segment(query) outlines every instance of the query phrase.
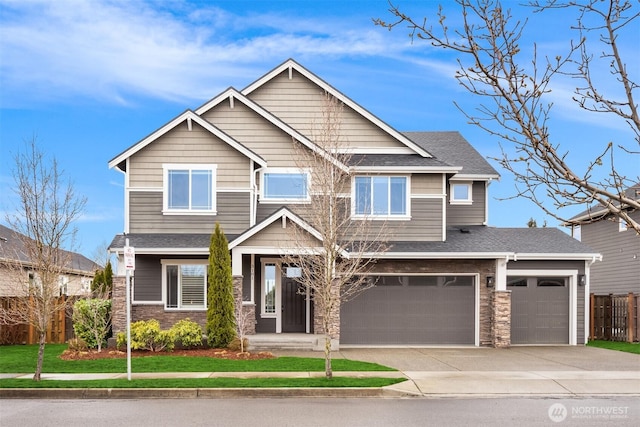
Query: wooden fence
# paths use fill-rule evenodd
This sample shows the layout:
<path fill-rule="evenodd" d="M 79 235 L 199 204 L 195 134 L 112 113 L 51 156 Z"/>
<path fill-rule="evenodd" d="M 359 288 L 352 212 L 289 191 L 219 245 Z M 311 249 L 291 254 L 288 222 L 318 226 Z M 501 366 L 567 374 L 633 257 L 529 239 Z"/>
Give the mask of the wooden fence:
<path fill-rule="evenodd" d="M 615 295 L 611 294 L 607 295 L 590 295 L 590 339 L 613 341 L 638 342 L 640 337 L 639 331 L 640 327 L 640 321 L 639 304 L 640 294 L 630 293 L 626 295 Z"/>
<path fill-rule="evenodd" d="M 24 324 L 16 325 L 0 325 L 0 345 L 15 344 L 36 344 L 40 341 L 37 331 L 32 325 Z M 46 338 L 46 343 L 65 343 L 68 339 L 73 337 L 73 331 L 70 310 L 60 310 L 53 315 L 50 321 Z M 0 299 L 0 305 L 6 308 L 12 304 L 14 297 L 4 297 Z M 65 302 L 66 296 L 61 296 L 59 301 L 55 304 L 61 305 Z"/>

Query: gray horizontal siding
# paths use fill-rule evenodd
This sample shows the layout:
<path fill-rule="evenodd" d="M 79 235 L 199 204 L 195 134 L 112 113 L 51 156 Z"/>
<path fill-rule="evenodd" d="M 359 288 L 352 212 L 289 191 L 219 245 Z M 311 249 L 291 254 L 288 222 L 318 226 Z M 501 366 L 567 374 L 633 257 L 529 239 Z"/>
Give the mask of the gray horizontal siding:
<path fill-rule="evenodd" d="M 602 220 L 594 223 L 583 225 L 581 229 L 581 241 L 603 255 L 603 261 L 594 263 L 591 268 L 591 276 L 590 291 L 597 294 L 616 294 L 632 292 L 640 293 L 640 237 L 631 229 L 621 232 L 617 221 Z M 635 212 L 635 218 L 640 220 L 640 212 Z"/>
<path fill-rule="evenodd" d="M 134 301 L 155 302 L 162 302 L 162 282 L 160 256 L 137 255 L 136 258 L 136 269 L 134 273 Z"/>
<path fill-rule="evenodd" d="M 321 114 L 323 107 L 324 91 L 314 83 L 298 73 L 294 71 L 291 80 L 285 71 L 251 93 L 249 97 L 270 112 L 309 138 L 313 139 L 314 134 L 318 135 L 319 131 L 312 129 L 313 124 L 321 123 Z M 344 106 L 340 129 L 343 140 L 352 147 L 406 147 L 393 138 L 374 124 L 347 106 Z"/>
<path fill-rule="evenodd" d="M 411 220 L 401 221 L 371 221 L 372 227 L 376 227 L 376 224 L 384 225 L 389 236 L 389 240 L 414 241 L 441 241 L 443 224 L 442 221 L 442 200 L 437 198 L 433 199 L 426 198 L 424 199 L 411 199 Z M 259 223 L 279 209 L 282 205 L 277 205 L 259 204 L 257 211 L 257 222 Z M 306 205 L 294 205 L 290 208 L 308 222 L 313 222 L 305 216 Z"/>
<path fill-rule="evenodd" d="M 485 223 L 486 205 L 486 192 L 485 183 L 482 181 L 473 182 L 472 191 L 472 197 L 473 203 L 470 205 L 462 205 L 450 204 L 449 202 L 450 194 L 447 199 L 447 224 L 451 226 L 460 225 L 481 225 Z"/>
<path fill-rule="evenodd" d="M 225 192 L 217 193 L 217 215 L 163 215 L 162 210 L 163 201 L 161 192 L 152 192 L 136 191 L 130 193 L 130 233 L 207 233 L 213 230 L 218 221 L 226 234 L 239 234 L 248 228 L 250 215 L 249 209 L 250 203 L 250 194 L 246 192 Z"/>

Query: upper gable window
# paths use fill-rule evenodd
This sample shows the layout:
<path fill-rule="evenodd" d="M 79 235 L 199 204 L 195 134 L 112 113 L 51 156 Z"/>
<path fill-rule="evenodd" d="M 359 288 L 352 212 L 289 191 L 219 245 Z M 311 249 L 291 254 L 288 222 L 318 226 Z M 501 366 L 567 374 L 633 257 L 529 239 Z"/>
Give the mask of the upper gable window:
<path fill-rule="evenodd" d="M 472 184 L 469 182 L 450 182 L 450 204 L 472 204 Z"/>
<path fill-rule="evenodd" d="M 297 169 L 288 169 L 272 168 L 266 170 L 262 176 L 262 201 L 285 202 L 305 202 L 310 200 L 309 195 L 309 172 Z"/>
<path fill-rule="evenodd" d="M 404 217 L 408 216 L 408 178 L 404 176 L 356 176 L 354 180 L 354 189 L 353 202 L 354 216 Z"/>
<path fill-rule="evenodd" d="M 164 174 L 164 213 L 199 213 L 214 214 L 216 208 L 215 201 L 216 165 L 210 164 L 163 164 Z"/>

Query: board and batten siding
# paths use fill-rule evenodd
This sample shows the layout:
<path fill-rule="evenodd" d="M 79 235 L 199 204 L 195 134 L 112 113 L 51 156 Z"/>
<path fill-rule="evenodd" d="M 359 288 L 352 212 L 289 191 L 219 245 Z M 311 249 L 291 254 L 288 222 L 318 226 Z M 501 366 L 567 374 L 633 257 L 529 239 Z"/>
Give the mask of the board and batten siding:
<path fill-rule="evenodd" d="M 631 228 L 620 232 L 618 221 L 602 220 L 589 224 L 581 225 L 581 242 L 603 255 L 603 260 L 592 265 L 590 271 L 590 292 L 597 294 L 625 294 L 631 292 L 640 293 L 640 238 Z M 633 214 L 636 221 L 640 219 L 640 211 Z"/>
<path fill-rule="evenodd" d="M 451 204 L 449 201 L 450 195 L 447 196 L 447 224 L 450 226 L 465 225 L 484 225 L 486 221 L 486 187 L 484 181 L 474 181 L 472 187 L 472 204 Z"/>
<path fill-rule="evenodd" d="M 216 182 L 217 188 L 249 188 L 251 176 L 250 167 L 250 160 L 244 155 L 197 124 L 193 122 L 192 131 L 188 130 L 186 123 L 182 123 L 136 153 L 130 157 L 129 172 L 129 188 L 163 188 L 163 164 L 217 164 Z"/>
<path fill-rule="evenodd" d="M 163 196 L 161 191 L 129 191 L 129 221 L 130 233 L 210 233 L 214 228 L 217 221 L 227 234 L 238 234 L 244 232 L 250 225 L 250 192 L 217 192 L 217 215 L 163 215 L 162 211 L 163 203 Z"/>
<path fill-rule="evenodd" d="M 312 130 L 313 123 L 320 123 L 325 94 L 323 90 L 305 77 L 293 70 L 291 80 L 287 70 L 247 95 L 255 102 L 312 140 L 313 134 L 317 133 Z M 353 148 L 363 147 L 372 148 L 388 147 L 405 148 L 405 145 L 393 138 L 374 124 L 349 107 L 345 105 L 342 113 L 341 130 L 341 136 L 347 145 Z"/>
<path fill-rule="evenodd" d="M 134 273 L 133 302 L 162 302 L 162 270 L 159 256 L 143 255 L 138 255 L 136 258 L 136 268 Z"/>
<path fill-rule="evenodd" d="M 292 136 L 283 131 L 239 101 L 235 101 L 232 109 L 227 101 L 217 105 L 205 114 L 204 118 L 222 130 L 240 143 L 266 160 L 270 167 L 296 167 L 296 163 Z"/>

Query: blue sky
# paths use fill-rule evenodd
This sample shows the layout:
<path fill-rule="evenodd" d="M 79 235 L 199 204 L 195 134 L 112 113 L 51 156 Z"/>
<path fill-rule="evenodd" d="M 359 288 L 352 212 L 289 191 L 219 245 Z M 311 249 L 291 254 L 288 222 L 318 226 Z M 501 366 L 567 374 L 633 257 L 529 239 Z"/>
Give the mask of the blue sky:
<path fill-rule="evenodd" d="M 88 198 L 86 211 L 78 223 L 79 251 L 89 256 L 123 230 L 123 175 L 107 168 L 108 161 L 185 110 L 194 109 L 230 86 L 241 89 L 288 58 L 293 58 L 399 131 L 458 130 L 485 156 L 499 156 L 499 141 L 470 125 L 453 104 L 454 100 L 470 110 L 480 104 L 454 81 L 455 56 L 421 42 L 412 43 L 403 27 L 390 32 L 372 24 L 373 17 L 391 20 L 386 0 L 283 1 L 122 1 L 116 0 L 76 1 L 0 0 L 0 219 L 15 208 L 11 174 L 13 154 L 24 147 L 24 142 L 36 136 L 41 149 L 55 156 L 80 193 Z M 571 102 L 572 81 L 557 81 L 548 100 L 555 103 L 551 124 L 552 138 L 566 150 L 571 161 L 582 165 L 598 150 L 603 141 L 630 142 L 633 136 L 623 124 L 603 116 L 586 115 Z M 565 52 L 572 34 L 567 28 L 576 18 L 562 10 L 539 16 L 507 0 L 517 18 L 528 19 L 521 55 L 528 63 L 534 40 L 540 53 Z M 498 201 L 515 193 L 511 177 L 493 163 L 503 177 L 490 185 L 490 226 L 525 226 L 531 216 L 541 224 L 546 218 L 540 209 L 524 200 Z M 397 0 L 398 5 L 413 16 L 435 16 L 437 2 Z M 618 156 L 617 167 L 629 175 L 638 176 L 637 157 Z M 625 52 L 636 52 L 640 32 L 636 22 L 622 45 Z M 629 69 L 640 81 L 640 55 L 627 55 Z M 455 3 L 444 1 L 451 27 L 460 19 Z M 595 70 L 596 77 L 606 76 L 606 68 Z M 547 219 L 551 226 L 558 225 L 556 220 Z M 581 211 L 575 207 L 569 215 Z"/>

